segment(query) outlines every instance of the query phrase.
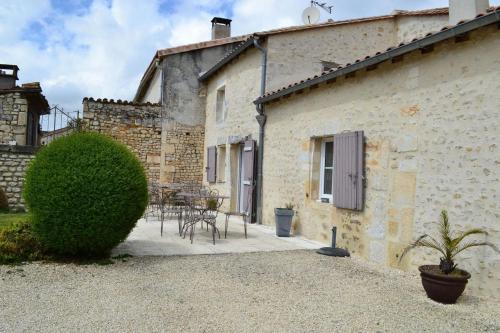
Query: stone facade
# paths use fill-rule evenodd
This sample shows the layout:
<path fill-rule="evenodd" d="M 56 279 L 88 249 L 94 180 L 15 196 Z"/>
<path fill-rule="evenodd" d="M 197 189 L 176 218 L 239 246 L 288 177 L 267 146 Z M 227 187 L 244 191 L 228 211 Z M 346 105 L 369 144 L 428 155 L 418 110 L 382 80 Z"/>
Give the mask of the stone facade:
<path fill-rule="evenodd" d="M 433 52 L 424 55 L 417 51 L 406 56 L 402 62 L 381 64 L 377 70 L 357 73 L 355 77 L 344 78 L 266 106 L 267 121 L 264 157 L 263 222 L 270 225 L 274 223 L 274 208 L 292 201 L 297 211 L 294 226 L 295 232 L 326 244 L 330 242 L 332 225 L 338 227 L 338 245 L 347 248 L 354 254 L 384 265 L 413 270 L 422 263 L 439 263 L 439 255 L 431 251 L 416 250 L 400 264 L 399 257 L 404 247 L 414 238 L 425 233 L 435 234 L 440 210 L 448 210 L 453 228 L 463 230 L 473 227 L 483 227 L 489 234 L 486 239 L 500 246 L 498 191 L 500 187 L 500 170 L 498 130 L 500 126 L 499 76 L 500 72 L 498 27 L 492 26 L 470 33 L 470 40 L 458 43 L 452 40 L 436 45 Z M 364 130 L 366 139 L 366 203 L 362 212 L 334 208 L 334 204 L 318 201 L 318 186 L 314 174 L 318 138 L 356 130 Z M 473 274 L 468 290 L 478 295 L 500 298 L 500 255 L 486 248 L 472 250 L 458 258 L 459 265 Z"/>
<path fill-rule="evenodd" d="M 0 186 L 7 195 L 10 210 L 17 211 L 23 211 L 25 208 L 22 194 L 25 172 L 28 165 L 33 158 L 38 146 L 40 142 L 40 134 L 39 119 L 40 115 L 49 113 L 49 106 L 47 101 L 41 93 L 41 89 L 39 83 L 27 83 L 20 87 L 16 86 L 8 88 L 0 89 Z"/>
<path fill-rule="evenodd" d="M 0 94 L 0 144 L 8 145 L 10 141 L 15 141 L 19 145 L 26 145 L 27 126 L 28 102 L 26 98 L 22 96 L 20 92 L 12 92 L 14 93 Z"/>
<path fill-rule="evenodd" d="M 159 181 L 160 171 L 161 116 L 161 106 L 158 104 L 144 103 L 145 104 L 119 101 L 85 98 L 83 102 L 83 118 L 90 130 L 105 134 L 128 146 L 138 157 L 144 165 L 149 181 Z"/>
<path fill-rule="evenodd" d="M 204 127 L 200 125 L 196 126 L 189 126 L 180 124 L 172 121 L 164 124 L 165 131 L 163 137 L 162 145 L 165 161 L 162 176 L 162 182 L 173 183 L 201 183 L 202 179 L 203 159 L 203 149 Z"/>
<path fill-rule="evenodd" d="M 26 170 L 31 160 L 33 159 L 36 148 L 32 147 L 0 145 L 0 186 L 4 191 L 8 199 L 9 209 L 12 211 L 24 211 L 25 209 L 24 201 L 22 194 L 24 179 Z"/>
<path fill-rule="evenodd" d="M 447 21 L 447 15 L 426 16 L 421 22 L 421 17 L 393 18 L 356 23 L 350 23 L 333 26 L 271 35 L 267 36 L 264 46 L 268 51 L 266 91 L 271 91 L 293 82 L 322 72 L 322 60 L 333 62 L 343 65 L 354 60 L 398 44 L 403 40 L 425 35 L 429 30 L 439 30 Z M 239 160 L 238 156 L 239 140 L 247 137 L 258 141 L 259 127 L 255 118 L 257 112 L 253 101 L 260 95 L 261 53 L 253 47 L 243 53 L 234 61 L 221 69 L 206 81 L 206 90 L 205 151 L 210 145 L 225 149 L 225 173 L 216 184 L 209 184 L 225 195 L 231 196 L 231 200 L 226 200 L 225 204 L 233 210 L 237 208 L 238 196 Z M 221 87 L 225 87 L 225 97 L 226 119 L 219 124 L 216 120 L 216 108 L 217 92 Z M 404 28 L 410 27 L 415 30 L 412 34 Z M 399 31 L 400 25 L 405 31 Z M 289 133 L 283 128 L 282 133 Z M 207 165 L 205 156 L 204 165 Z M 204 177 L 206 184 L 206 173 Z"/>

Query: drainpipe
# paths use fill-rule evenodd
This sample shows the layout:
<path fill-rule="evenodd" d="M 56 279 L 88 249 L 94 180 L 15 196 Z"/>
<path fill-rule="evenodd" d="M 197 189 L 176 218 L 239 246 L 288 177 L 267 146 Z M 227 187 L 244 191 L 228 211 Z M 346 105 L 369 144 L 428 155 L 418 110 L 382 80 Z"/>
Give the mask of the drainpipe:
<path fill-rule="evenodd" d="M 266 116 L 264 112 L 264 104 L 257 104 L 256 107 L 258 114 L 256 118 L 259 124 L 259 144 L 258 149 L 257 172 L 257 183 L 256 187 L 257 203 L 257 223 L 262 224 L 262 183 L 263 172 L 264 132 L 264 128 L 266 121 Z M 267 59 L 267 50 L 259 44 L 259 37 L 254 36 L 254 46 L 260 51 L 262 55 L 261 62 L 261 77 L 260 96 L 265 95 L 266 85 Z"/>

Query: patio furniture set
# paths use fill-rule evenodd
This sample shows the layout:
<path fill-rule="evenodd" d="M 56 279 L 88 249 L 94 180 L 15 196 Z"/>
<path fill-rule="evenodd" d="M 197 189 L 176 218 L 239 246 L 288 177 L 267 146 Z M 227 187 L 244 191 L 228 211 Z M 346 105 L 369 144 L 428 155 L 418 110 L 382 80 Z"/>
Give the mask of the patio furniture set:
<path fill-rule="evenodd" d="M 221 211 L 221 207 L 225 199 L 230 198 L 220 194 L 217 190 L 197 184 L 165 184 L 151 183 L 149 186 L 149 196 L 150 200 L 149 209 L 145 216 L 147 221 L 148 217 L 158 214 L 161 224 L 160 232 L 163 236 L 164 225 L 165 221 L 177 219 L 178 223 L 178 231 L 180 236 L 184 238 L 188 235 L 192 244 L 193 242 L 197 225 L 199 224 L 202 230 L 205 225 L 207 231 L 211 229 L 213 243 L 215 246 L 216 234 L 220 240 L 220 232 L 217 226 L 217 218 L 220 212 L 225 214 L 224 238 L 227 238 L 229 219 L 230 216 L 237 215 L 242 217 L 244 224 L 245 238 L 247 238 L 247 226 L 248 214 L 244 212 L 233 212 Z"/>

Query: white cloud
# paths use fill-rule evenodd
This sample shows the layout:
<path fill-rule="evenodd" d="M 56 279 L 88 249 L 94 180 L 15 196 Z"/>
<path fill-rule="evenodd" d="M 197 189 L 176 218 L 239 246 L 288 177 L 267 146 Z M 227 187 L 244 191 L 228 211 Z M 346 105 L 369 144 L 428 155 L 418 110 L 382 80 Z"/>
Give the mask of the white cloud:
<path fill-rule="evenodd" d="M 210 21 L 213 16 L 230 16 L 233 20 L 233 35 L 243 34 L 291 25 L 301 24 L 301 12 L 310 2 L 305 0 L 176 0 L 150 0 L 146 1 L 128 0 L 94 0 L 89 8 L 67 13 L 52 7 L 49 0 L 1 0 L 0 5 L 0 63 L 19 64 L 21 82 L 40 81 L 51 104 L 59 104 L 67 110 L 81 109 L 81 101 L 84 96 L 103 97 L 119 99 L 132 99 L 143 73 L 157 49 L 210 39 Z M 416 9 L 446 6 L 449 0 L 423 0 L 419 1 L 401 0 L 329 0 L 335 5 L 333 19 L 341 19 L 390 13 L 394 9 Z M 170 8 L 168 13 L 160 13 L 160 1 L 165 1 Z M 326 20 L 329 16 L 322 12 L 322 19 Z M 492 0 L 491 3 L 500 4 L 500 0 Z"/>

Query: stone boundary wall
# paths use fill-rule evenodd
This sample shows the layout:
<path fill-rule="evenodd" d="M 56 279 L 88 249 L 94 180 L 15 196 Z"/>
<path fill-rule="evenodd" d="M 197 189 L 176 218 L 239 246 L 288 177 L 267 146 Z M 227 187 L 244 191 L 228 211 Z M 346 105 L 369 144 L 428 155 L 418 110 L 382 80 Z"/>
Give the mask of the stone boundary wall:
<path fill-rule="evenodd" d="M 161 108 L 160 104 L 145 103 L 134 103 L 120 100 L 116 101 L 112 100 L 102 99 L 85 98 L 83 101 L 83 118 L 91 131 L 99 132 L 110 136 L 129 147 L 139 158 L 144 165 L 149 181 L 159 181 L 160 175 L 161 124 Z"/>
<path fill-rule="evenodd" d="M 7 196 L 10 211 L 24 211 L 25 209 L 24 199 L 22 197 L 22 193 L 26 170 L 34 156 L 38 148 L 26 146 L 18 146 L 0 145 L 0 186 Z"/>

